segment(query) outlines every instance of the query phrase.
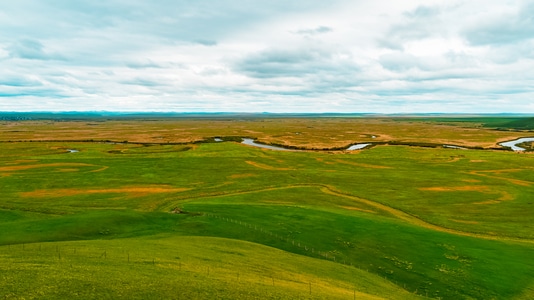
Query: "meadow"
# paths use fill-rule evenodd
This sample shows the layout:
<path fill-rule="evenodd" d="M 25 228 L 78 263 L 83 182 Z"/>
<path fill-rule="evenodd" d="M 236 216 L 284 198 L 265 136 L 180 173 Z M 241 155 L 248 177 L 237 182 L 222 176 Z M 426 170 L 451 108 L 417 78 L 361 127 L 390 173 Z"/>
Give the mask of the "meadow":
<path fill-rule="evenodd" d="M 466 123 L 419 120 L 352 118 L 252 119 L 206 119 L 35 121 L 2 121 L 0 144 L 0 269 L 0 293 L 6 299 L 24 299 L 77 297 L 87 299 L 117 298 L 222 299 L 528 299 L 534 298 L 534 157 L 531 152 L 519 153 L 497 150 L 499 142 L 533 134 L 523 130 L 493 130 L 473 121 Z M 330 150 L 285 152 L 260 149 L 236 143 L 243 136 L 258 138 L 261 142 L 305 148 L 326 148 Z M 360 151 L 339 151 L 334 148 L 365 141 L 385 143 Z M 392 145 L 394 141 L 415 144 L 427 143 L 465 146 L 473 149 Z M 217 136 L 225 142 L 213 142 Z"/>

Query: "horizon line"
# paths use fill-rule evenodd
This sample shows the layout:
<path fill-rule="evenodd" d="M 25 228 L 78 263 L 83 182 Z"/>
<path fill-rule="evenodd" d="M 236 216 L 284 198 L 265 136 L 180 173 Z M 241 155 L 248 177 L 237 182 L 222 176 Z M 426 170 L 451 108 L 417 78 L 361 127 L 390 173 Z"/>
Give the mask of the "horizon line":
<path fill-rule="evenodd" d="M 323 115 L 327 114 L 332 115 L 517 115 L 534 116 L 534 113 L 514 112 L 444 112 L 398 112 L 394 113 L 374 112 L 271 112 L 267 111 L 259 112 L 249 111 L 251 112 L 235 111 L 154 111 L 138 111 L 92 110 L 72 110 L 50 111 L 39 110 L 33 111 L 17 111 L 0 111 L 0 114 L 12 114 L 16 113 L 21 114 L 27 113 L 28 114 L 102 114 L 120 114 L 125 115 L 130 114 L 242 114 L 265 115 L 297 115 L 301 114 L 312 115 Z"/>

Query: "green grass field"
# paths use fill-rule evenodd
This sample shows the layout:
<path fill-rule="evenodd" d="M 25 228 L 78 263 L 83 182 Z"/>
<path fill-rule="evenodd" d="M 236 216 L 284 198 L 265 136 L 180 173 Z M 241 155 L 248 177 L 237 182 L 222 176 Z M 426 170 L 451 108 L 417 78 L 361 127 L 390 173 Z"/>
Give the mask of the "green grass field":
<path fill-rule="evenodd" d="M 357 152 L 278 152 L 250 147 L 231 142 L 188 145 L 151 145 L 61 142 L 0 143 L 0 262 L 1 274 L 0 293 L 5 299 L 68 298 L 100 299 L 104 298 L 249 299 L 410 299 L 427 298 L 456 299 L 530 299 L 534 297 L 534 156 L 503 151 L 436 149 L 401 146 L 379 146 Z M 68 153 L 65 149 L 78 149 L 78 153 Z"/>

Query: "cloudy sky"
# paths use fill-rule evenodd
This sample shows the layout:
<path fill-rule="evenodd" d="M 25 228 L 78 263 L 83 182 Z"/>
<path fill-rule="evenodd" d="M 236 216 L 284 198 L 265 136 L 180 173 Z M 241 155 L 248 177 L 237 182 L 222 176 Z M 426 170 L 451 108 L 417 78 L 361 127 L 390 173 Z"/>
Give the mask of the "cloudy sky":
<path fill-rule="evenodd" d="M 534 113 L 534 0 L 412 0 L 392 1 L 334 0 L 330 1 L 300 0 L 255 0 L 104 0 L 82 1 L 60 0 L 18 0 L 0 2 L 0 111 L 102 111 L 257 112 L 377 112 L 381 113 L 440 112 L 490 113 L 507 112 Z"/>

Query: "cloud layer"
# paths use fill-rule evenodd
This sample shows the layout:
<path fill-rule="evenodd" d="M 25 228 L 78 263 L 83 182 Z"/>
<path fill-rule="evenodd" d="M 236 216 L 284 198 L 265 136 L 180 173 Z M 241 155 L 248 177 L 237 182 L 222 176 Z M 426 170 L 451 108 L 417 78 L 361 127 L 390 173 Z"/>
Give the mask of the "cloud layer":
<path fill-rule="evenodd" d="M 326 112 L 445 112 L 486 113 L 509 112 L 534 113 L 534 1 L 513 0 L 507 1 L 446 1 L 442 0 L 372 1 L 355 0 L 317 1 L 265 1 L 211 0 L 187 1 L 165 0 L 154 2 L 136 0 L 82 1 L 21 0 L 2 3 L 0 18 L 0 111 L 59 111 L 88 110 L 139 111 Z"/>

